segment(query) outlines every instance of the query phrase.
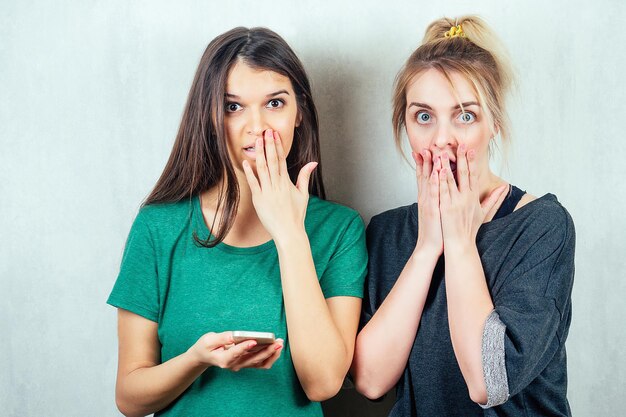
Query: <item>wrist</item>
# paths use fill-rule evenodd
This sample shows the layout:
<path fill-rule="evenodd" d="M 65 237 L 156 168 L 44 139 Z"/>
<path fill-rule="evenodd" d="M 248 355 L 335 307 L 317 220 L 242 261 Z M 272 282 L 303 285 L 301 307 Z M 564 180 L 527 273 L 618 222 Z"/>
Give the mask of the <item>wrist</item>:
<path fill-rule="evenodd" d="M 202 356 L 197 352 L 194 345 L 181 355 L 182 359 L 193 369 L 206 369 L 212 365 L 203 360 Z"/>
<path fill-rule="evenodd" d="M 441 247 L 426 244 L 418 240 L 414 249 L 412 253 L 411 258 L 420 258 L 420 260 L 430 260 L 434 259 L 436 261 L 442 253 Z"/>
<path fill-rule="evenodd" d="M 475 240 L 467 239 L 448 239 L 444 241 L 444 255 L 447 257 L 456 255 L 460 255 L 469 254 L 477 251 L 476 243 Z"/>
<path fill-rule="evenodd" d="M 410 261 L 415 262 L 419 264 L 432 264 L 434 268 L 434 266 L 442 253 L 440 249 L 435 247 L 431 245 L 424 245 L 418 243 L 415 248 L 410 257 Z"/>
<path fill-rule="evenodd" d="M 274 239 L 275 244 L 279 252 L 295 248 L 299 248 L 303 246 L 309 246 L 308 236 L 304 227 L 304 225 L 301 227 L 297 227 L 291 228 L 277 235 Z"/>

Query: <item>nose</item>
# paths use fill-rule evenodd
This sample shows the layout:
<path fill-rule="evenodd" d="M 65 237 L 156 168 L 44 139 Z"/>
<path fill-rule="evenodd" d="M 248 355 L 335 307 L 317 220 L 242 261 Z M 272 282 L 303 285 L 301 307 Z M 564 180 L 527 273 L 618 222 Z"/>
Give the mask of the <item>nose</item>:
<path fill-rule="evenodd" d="M 431 143 L 432 146 L 441 149 L 445 149 L 451 146 L 456 143 L 456 137 L 453 126 L 450 125 L 450 123 L 441 123 L 438 124 Z"/>
<path fill-rule="evenodd" d="M 264 131 L 270 127 L 267 122 L 266 118 L 263 113 L 262 109 L 249 108 L 248 115 L 246 122 L 246 130 L 247 134 L 257 137 L 262 137 Z"/>

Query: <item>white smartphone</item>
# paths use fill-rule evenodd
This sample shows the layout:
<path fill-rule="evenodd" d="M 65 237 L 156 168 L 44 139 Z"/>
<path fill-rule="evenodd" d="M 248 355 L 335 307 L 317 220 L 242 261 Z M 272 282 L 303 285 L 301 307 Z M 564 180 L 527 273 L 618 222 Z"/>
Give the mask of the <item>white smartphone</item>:
<path fill-rule="evenodd" d="M 235 343 L 239 343 L 248 340 L 255 340 L 258 344 L 250 351 L 257 351 L 261 349 L 267 345 L 274 343 L 276 339 L 274 333 L 268 332 L 244 331 L 232 331 L 233 338 Z"/>

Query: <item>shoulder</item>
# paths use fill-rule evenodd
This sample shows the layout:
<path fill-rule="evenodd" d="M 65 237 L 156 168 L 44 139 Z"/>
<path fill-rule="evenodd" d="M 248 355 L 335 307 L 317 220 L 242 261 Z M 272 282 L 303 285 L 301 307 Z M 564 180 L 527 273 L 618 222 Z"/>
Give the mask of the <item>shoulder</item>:
<path fill-rule="evenodd" d="M 408 205 L 399 207 L 385 211 L 377 215 L 373 216 L 368 225 L 368 233 L 378 231 L 382 229 L 387 230 L 400 228 L 404 229 L 412 227 L 409 226 L 417 226 L 417 204 L 415 203 Z"/>
<path fill-rule="evenodd" d="M 559 247 L 569 244 L 573 245 L 575 237 L 575 232 L 573 220 L 570 214 L 564 206 L 560 203 L 555 195 L 551 194 L 546 194 L 544 196 L 528 201 L 513 213 L 506 217 L 510 217 L 509 225 L 513 227 L 509 230 L 518 229 L 525 238 L 520 241 L 527 244 L 537 245 L 536 249 L 545 250 L 551 248 L 556 250 Z"/>
<path fill-rule="evenodd" d="M 411 251 L 414 246 L 417 239 L 418 222 L 417 221 L 417 204 L 414 203 L 410 205 L 398 207 L 381 213 L 373 217 L 369 223 L 366 232 L 366 237 L 368 248 L 372 256 L 375 258 L 379 255 L 391 262 L 391 258 L 404 260 L 405 251 Z"/>
<path fill-rule="evenodd" d="M 355 210 L 349 207 L 333 202 L 321 199 L 311 195 L 307 208 L 306 221 L 308 226 L 315 227 L 319 227 L 322 225 L 330 225 L 334 226 L 341 225 L 347 225 L 353 222 L 363 223 L 359 213 Z"/>
<path fill-rule="evenodd" d="M 320 199 L 316 197 L 311 197 L 307 209 L 305 220 L 305 226 L 312 245 L 317 248 L 325 248 L 322 250 L 337 250 L 340 248 L 350 247 L 357 242 L 365 247 L 365 228 L 364 223 L 359 213 L 355 210 L 340 204 Z"/>
<path fill-rule="evenodd" d="M 519 210 L 524 210 L 528 213 L 524 217 L 532 220 L 531 224 L 535 227 L 543 228 L 558 229 L 565 231 L 569 228 L 573 228 L 573 221 L 571 215 L 567 210 L 558 200 L 554 194 L 547 194 L 539 198 L 532 199 L 526 202 Z"/>
<path fill-rule="evenodd" d="M 171 224 L 180 220 L 184 220 L 189 218 L 193 210 L 193 201 L 192 199 L 169 203 L 162 203 L 145 205 L 141 207 L 137 216 L 137 220 L 150 225 L 157 225 L 161 223 Z"/>
<path fill-rule="evenodd" d="M 503 223 L 490 231 L 492 235 L 491 243 L 500 243 L 506 258 L 505 262 L 484 258 L 485 264 L 497 265 L 507 284 L 504 288 L 525 289 L 521 292 L 546 295 L 562 300 L 569 298 L 574 275 L 575 241 L 574 223 L 570 214 L 554 194 L 547 194 L 530 202 L 502 219 Z M 496 257 L 503 259 L 502 253 L 498 253 Z M 510 216 L 510 221 L 504 220 Z"/>
<path fill-rule="evenodd" d="M 145 205 L 141 207 L 133 223 L 133 231 L 136 233 L 148 233 L 152 239 L 160 240 L 171 234 L 178 235 L 181 230 L 185 228 L 191 223 L 193 211 L 193 200 L 190 199 L 177 202 L 153 204 Z"/>

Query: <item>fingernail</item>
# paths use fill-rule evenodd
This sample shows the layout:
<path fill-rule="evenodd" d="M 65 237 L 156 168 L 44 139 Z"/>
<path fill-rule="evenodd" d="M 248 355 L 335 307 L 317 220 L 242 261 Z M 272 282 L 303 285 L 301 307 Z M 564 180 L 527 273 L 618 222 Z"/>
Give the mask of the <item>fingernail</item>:
<path fill-rule="evenodd" d="M 275 347 L 275 351 L 281 350 L 280 349 L 284 346 L 281 345 L 279 345 Z"/>
<path fill-rule="evenodd" d="M 465 152 L 466 148 L 466 145 L 465 144 L 461 144 L 459 147 L 459 151 L 464 152 Z"/>
<path fill-rule="evenodd" d="M 250 342 L 248 345 L 248 349 L 253 348 L 256 344 L 256 342 Z"/>
<path fill-rule="evenodd" d="M 273 132 L 272 129 L 267 129 L 266 132 L 266 137 L 268 137 L 273 136 Z"/>

